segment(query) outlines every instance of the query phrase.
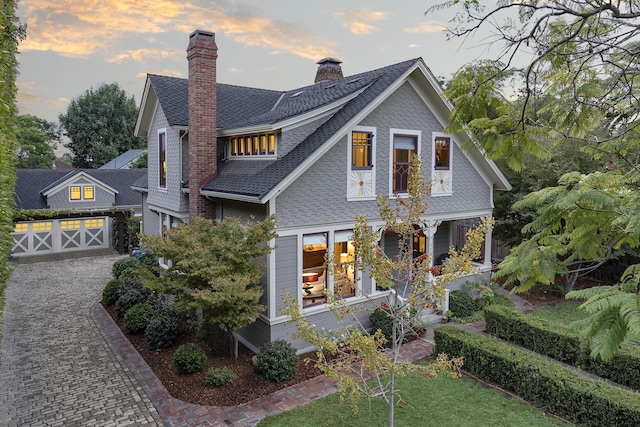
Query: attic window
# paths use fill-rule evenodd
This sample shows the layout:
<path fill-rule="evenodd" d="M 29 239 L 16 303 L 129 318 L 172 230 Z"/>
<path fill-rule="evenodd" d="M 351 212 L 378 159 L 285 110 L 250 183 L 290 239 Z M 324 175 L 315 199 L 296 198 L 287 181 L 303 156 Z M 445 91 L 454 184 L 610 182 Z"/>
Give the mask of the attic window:
<path fill-rule="evenodd" d="M 290 97 L 293 98 L 294 98 L 299 96 L 304 93 L 304 91 L 301 91 L 297 92 Z"/>
<path fill-rule="evenodd" d="M 77 185 L 73 185 L 69 187 L 69 193 L 71 201 L 94 200 L 94 185 L 83 185 L 85 186 Z"/>
<path fill-rule="evenodd" d="M 229 137 L 229 152 L 231 157 L 244 157 L 251 156 L 255 157 L 260 156 L 271 156 L 275 155 L 276 137 L 276 133 L 265 133 L 261 134 L 254 134 Z"/>

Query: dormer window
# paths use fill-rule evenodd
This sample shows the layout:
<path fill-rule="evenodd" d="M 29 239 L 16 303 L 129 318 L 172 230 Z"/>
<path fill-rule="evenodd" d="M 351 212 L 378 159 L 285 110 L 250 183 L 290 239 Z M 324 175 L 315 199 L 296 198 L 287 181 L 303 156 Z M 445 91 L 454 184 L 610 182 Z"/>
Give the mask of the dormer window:
<path fill-rule="evenodd" d="M 94 200 L 95 196 L 94 195 L 94 185 L 73 185 L 69 187 L 70 201 Z"/>
<path fill-rule="evenodd" d="M 275 133 L 265 133 L 263 134 L 257 134 L 237 136 L 230 137 L 229 140 L 230 147 L 229 152 L 231 157 L 262 156 L 270 156 L 275 155 L 276 139 Z"/>

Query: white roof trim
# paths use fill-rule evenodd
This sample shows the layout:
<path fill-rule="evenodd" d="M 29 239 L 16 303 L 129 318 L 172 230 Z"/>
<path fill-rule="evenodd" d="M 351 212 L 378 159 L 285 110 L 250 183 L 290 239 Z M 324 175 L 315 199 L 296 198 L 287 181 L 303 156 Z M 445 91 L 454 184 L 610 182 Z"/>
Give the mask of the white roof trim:
<path fill-rule="evenodd" d="M 66 179 L 59 184 L 53 187 L 42 193 L 43 196 L 48 196 L 55 193 L 67 188 L 68 186 L 73 184 L 76 180 L 82 177 L 86 178 L 88 180 L 97 186 L 113 194 L 119 194 L 119 191 L 83 171 L 80 171 Z"/>

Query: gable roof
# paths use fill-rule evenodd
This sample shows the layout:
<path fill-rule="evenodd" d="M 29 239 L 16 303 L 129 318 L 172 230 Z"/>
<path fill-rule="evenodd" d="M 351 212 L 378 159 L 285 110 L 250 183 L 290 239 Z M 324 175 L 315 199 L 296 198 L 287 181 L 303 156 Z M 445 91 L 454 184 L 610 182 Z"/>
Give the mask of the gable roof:
<path fill-rule="evenodd" d="M 201 188 L 202 195 L 264 203 L 285 187 L 296 174 L 303 170 L 302 165 L 309 165 L 344 134 L 348 125 L 354 123 L 382 101 L 411 75 L 421 88 L 429 93 L 431 108 L 445 127 L 451 107 L 442 97 L 442 90 L 437 80 L 420 57 L 370 71 L 282 92 L 221 84 L 217 83 L 217 123 L 219 135 L 257 131 L 275 130 L 302 120 L 306 117 L 319 117 L 324 112 L 330 116 L 321 126 L 284 156 L 277 159 L 255 159 L 250 162 L 236 161 L 219 161 L 217 175 Z M 170 126 L 188 127 L 188 80 L 154 75 L 148 75 L 142 104 L 136 127 L 136 135 L 146 135 L 154 109 L 151 104 L 158 100 Z M 473 153 L 476 162 L 486 169 L 485 176 L 500 189 L 509 189 L 510 185 L 502 173 L 492 161 L 486 159 L 479 153 Z M 458 138 L 469 138 L 465 134 Z"/>
<path fill-rule="evenodd" d="M 79 169 L 67 170 L 45 169 L 16 169 L 17 178 L 14 193 L 14 200 L 18 209 L 48 209 L 47 199 L 44 193 L 67 182 L 71 182 L 79 176 L 85 175 L 100 183 L 104 186 L 115 191 L 115 206 L 136 206 L 141 204 L 141 196 L 131 188 L 131 184 L 147 173 L 147 169 Z"/>
<path fill-rule="evenodd" d="M 145 149 L 133 149 L 125 152 L 110 161 L 99 167 L 99 169 L 125 169 L 130 167 L 131 163 L 138 159 L 142 153 L 146 151 Z"/>

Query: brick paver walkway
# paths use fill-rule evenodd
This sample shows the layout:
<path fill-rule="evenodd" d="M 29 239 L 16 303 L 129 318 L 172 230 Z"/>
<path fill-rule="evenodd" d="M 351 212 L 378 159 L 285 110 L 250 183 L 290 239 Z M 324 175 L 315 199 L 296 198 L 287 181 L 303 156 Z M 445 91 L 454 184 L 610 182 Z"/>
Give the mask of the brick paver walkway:
<path fill-rule="evenodd" d="M 100 299 L 102 289 L 110 277 L 111 266 L 118 256 L 80 258 L 15 265 L 7 286 L 0 361 L 0 426 L 63 426 L 67 427 L 92 426 L 163 425 L 158 413 L 126 366 L 113 352 L 90 313 L 94 303 Z"/>

